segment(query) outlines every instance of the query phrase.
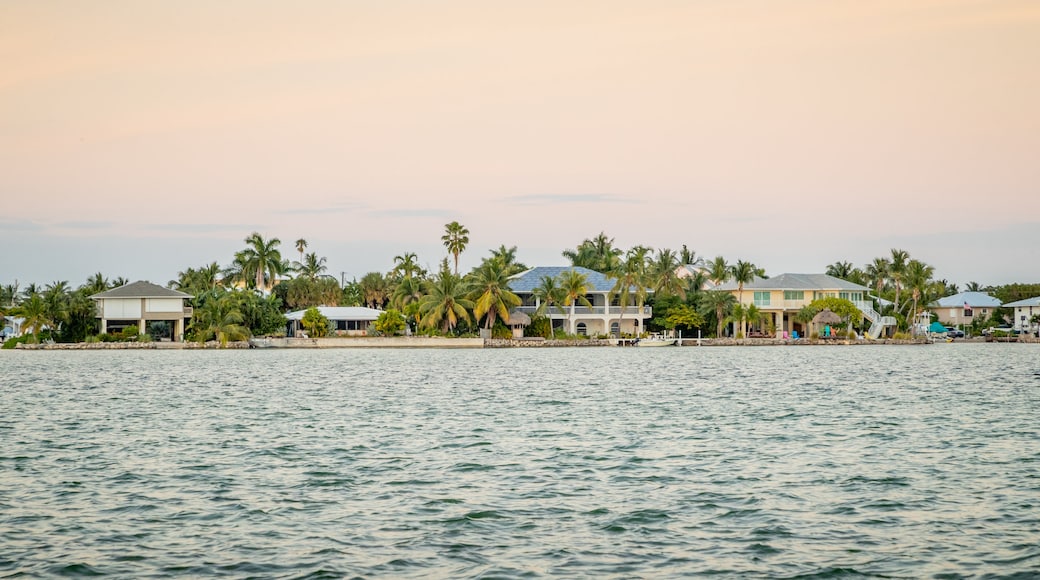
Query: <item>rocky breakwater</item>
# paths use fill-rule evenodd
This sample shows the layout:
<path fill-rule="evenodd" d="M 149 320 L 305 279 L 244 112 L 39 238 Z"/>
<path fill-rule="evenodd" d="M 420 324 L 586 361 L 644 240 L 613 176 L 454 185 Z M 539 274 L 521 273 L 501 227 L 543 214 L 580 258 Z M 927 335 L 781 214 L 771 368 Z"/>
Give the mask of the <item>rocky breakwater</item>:
<path fill-rule="evenodd" d="M 532 338 L 514 339 L 485 339 L 484 344 L 484 348 L 533 348 L 556 347 L 588 347 L 611 346 L 615 346 L 615 341 L 608 339 L 584 339 L 556 340 L 531 337 Z"/>
<path fill-rule="evenodd" d="M 171 350 L 194 349 L 248 349 L 250 344 L 246 341 L 230 342 L 223 346 L 214 341 L 204 343 L 188 342 L 163 342 L 112 342 L 106 343 L 102 342 L 90 343 L 47 343 L 33 344 L 25 343 L 15 346 L 19 350 Z"/>

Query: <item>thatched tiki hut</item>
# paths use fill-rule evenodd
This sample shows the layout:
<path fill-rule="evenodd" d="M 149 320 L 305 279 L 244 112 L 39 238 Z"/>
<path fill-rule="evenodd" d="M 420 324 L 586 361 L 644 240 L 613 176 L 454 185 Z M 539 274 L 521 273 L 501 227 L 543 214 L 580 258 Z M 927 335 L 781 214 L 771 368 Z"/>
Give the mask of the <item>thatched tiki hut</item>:
<path fill-rule="evenodd" d="M 531 318 L 525 313 L 517 311 L 509 311 L 507 326 L 512 330 L 512 334 L 514 338 L 523 338 L 524 334 L 524 328 L 531 324 Z"/>
<path fill-rule="evenodd" d="M 830 337 L 836 336 L 835 331 L 839 325 L 843 322 L 842 318 L 827 307 L 812 318 L 812 332 L 820 337 L 824 337 L 824 332 L 826 327 L 830 327 Z"/>

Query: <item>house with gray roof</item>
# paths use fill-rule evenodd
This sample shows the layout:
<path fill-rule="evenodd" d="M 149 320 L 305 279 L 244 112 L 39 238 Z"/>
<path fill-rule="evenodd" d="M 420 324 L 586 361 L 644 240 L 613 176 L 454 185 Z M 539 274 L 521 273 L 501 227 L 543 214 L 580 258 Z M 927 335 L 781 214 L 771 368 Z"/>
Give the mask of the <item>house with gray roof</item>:
<path fill-rule="evenodd" d="M 1024 332 L 1036 335 L 1040 329 L 1040 297 L 1034 297 L 1008 303 L 1001 305 L 1005 308 L 1010 308 L 1014 309 L 1013 317 L 1015 329 Z M 1033 321 L 1035 316 L 1038 321 Z"/>
<path fill-rule="evenodd" d="M 869 299 L 869 289 L 865 286 L 825 274 L 784 273 L 770 278 L 756 278 L 751 282 L 744 284 L 742 290 L 736 282 L 729 281 L 720 285 L 717 290 L 731 292 L 743 306 L 754 305 L 767 316 L 767 320 L 757 332 L 768 335 L 771 329 L 774 336 L 791 335 L 796 332 L 805 337 L 810 329 L 802 322 L 795 320 L 795 314 L 816 299 L 831 297 L 846 299 L 852 302 L 872 324 L 868 333 L 873 338 L 878 338 L 886 329 L 895 327 L 896 321 L 891 317 L 882 317 L 873 307 Z"/>
<path fill-rule="evenodd" d="M 976 319 L 985 319 L 991 316 L 996 309 L 1002 306 L 1000 300 L 984 292 L 969 291 L 941 298 L 928 307 L 937 314 L 939 322 L 952 326 L 970 325 Z"/>
<path fill-rule="evenodd" d="M 186 305 L 185 301 L 191 299 L 191 295 L 144 281 L 138 281 L 90 296 L 96 306 L 96 318 L 100 319 L 100 329 L 102 333 L 114 332 L 129 326 L 137 325 L 140 334 L 145 334 L 148 322 L 164 321 L 172 324 L 171 336 L 174 341 L 183 341 L 186 322 L 192 315 L 192 307 Z"/>
<path fill-rule="evenodd" d="M 511 290 L 522 300 L 522 305 L 515 309 L 532 317 L 541 307 L 541 301 L 535 294 L 535 289 L 540 286 L 544 277 L 556 279 L 558 284 L 562 274 L 573 270 L 585 277 L 587 286 L 586 299 L 591 303 L 591 307 L 576 302 L 572 305 L 554 304 L 546 308 L 544 313 L 556 328 L 565 328 L 572 334 L 594 335 L 607 334 L 618 336 L 622 333 L 637 334 L 642 331 L 644 320 L 652 318 L 652 309 L 645 305 L 641 310 L 636 304 L 635 296 L 629 296 L 629 303 L 623 306 L 612 291 L 617 281 L 599 272 L 581 267 L 559 266 L 543 266 L 530 269 L 514 277 L 509 284 Z"/>

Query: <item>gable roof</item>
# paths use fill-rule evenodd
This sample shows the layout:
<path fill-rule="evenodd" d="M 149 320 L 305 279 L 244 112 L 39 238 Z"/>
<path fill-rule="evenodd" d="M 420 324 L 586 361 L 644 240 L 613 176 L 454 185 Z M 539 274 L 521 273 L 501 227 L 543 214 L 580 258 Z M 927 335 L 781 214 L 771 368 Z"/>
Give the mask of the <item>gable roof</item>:
<path fill-rule="evenodd" d="M 137 281 L 109 290 L 92 295 L 90 298 L 96 300 L 104 299 L 133 298 L 193 298 L 190 294 L 174 290 L 145 281 Z"/>
<path fill-rule="evenodd" d="M 949 308 L 963 308 L 965 304 L 971 307 L 993 308 L 1001 306 L 1001 301 L 983 292 L 962 292 L 954 295 L 941 298 L 934 303 L 932 307 Z"/>
<path fill-rule="evenodd" d="M 615 284 L 614 280 L 599 272 L 584 267 L 557 266 L 539 266 L 528 270 L 518 275 L 509 282 L 510 289 L 514 292 L 531 293 L 540 283 L 544 275 L 554 279 L 564 272 L 574 270 L 586 276 L 589 292 L 607 293 L 611 291 Z"/>
<path fill-rule="evenodd" d="M 330 320 L 360 320 L 375 321 L 383 311 L 365 307 L 329 307 L 321 306 L 316 309 L 325 317 Z M 285 315 L 288 320 L 301 320 L 306 312 L 306 309 L 291 312 Z"/>
<path fill-rule="evenodd" d="M 832 276 L 825 274 L 807 274 L 785 273 L 766 279 L 756 277 L 754 281 L 743 285 L 744 290 L 836 290 L 859 291 L 870 291 L 867 287 Z M 719 286 L 719 290 L 737 290 L 739 285 L 731 280 Z"/>
<path fill-rule="evenodd" d="M 1040 307 L 1040 296 L 1017 301 L 1005 304 L 1002 305 L 1005 307 Z"/>

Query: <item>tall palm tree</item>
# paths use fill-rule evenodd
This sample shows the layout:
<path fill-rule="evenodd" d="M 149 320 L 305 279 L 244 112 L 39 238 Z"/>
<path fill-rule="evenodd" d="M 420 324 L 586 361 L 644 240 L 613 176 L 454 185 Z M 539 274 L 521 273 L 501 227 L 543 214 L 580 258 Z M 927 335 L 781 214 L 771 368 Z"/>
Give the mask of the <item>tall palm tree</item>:
<path fill-rule="evenodd" d="M 394 267 L 391 272 L 393 276 L 398 276 L 402 278 L 410 278 L 418 275 L 422 275 L 422 269 L 418 263 L 417 253 L 407 252 L 394 257 Z"/>
<path fill-rule="evenodd" d="M 501 317 L 505 322 L 509 322 L 509 310 L 520 305 L 522 301 L 516 294 L 509 290 L 508 286 L 510 274 L 507 266 L 497 260 L 492 259 L 484 262 L 472 275 L 472 288 L 467 298 L 473 301 L 473 315 L 477 321 L 486 316 L 485 329 L 491 329 L 497 317 Z"/>
<path fill-rule="evenodd" d="M 717 287 L 729 280 L 732 274 L 730 266 L 722 255 L 715 257 L 708 265 L 708 278 Z"/>
<path fill-rule="evenodd" d="M 453 255 L 455 268 L 454 269 L 455 275 L 458 275 L 458 259 L 460 253 L 464 251 L 469 242 L 469 230 L 456 221 L 445 225 L 445 233 L 441 239 L 448 252 Z"/>
<path fill-rule="evenodd" d="M 642 306 L 647 294 L 647 256 L 649 248 L 637 246 L 629 250 L 625 259 L 614 269 L 608 272 L 608 276 L 616 281 L 611 290 L 611 295 L 617 297 L 621 310 L 619 318 L 619 327 L 633 294 L 635 295 L 638 305 L 637 318 L 637 332 L 642 333 Z"/>
<path fill-rule="evenodd" d="M 49 284 L 42 295 L 47 309 L 47 317 L 55 328 L 52 330 L 59 331 L 64 323 L 68 321 L 69 313 L 69 305 L 70 299 L 68 281 L 57 281 Z"/>
<path fill-rule="evenodd" d="M 969 281 L 965 287 L 965 291 L 973 292 L 977 292 L 982 291 L 982 285 L 975 281 Z"/>
<path fill-rule="evenodd" d="M 906 284 L 908 289 L 910 289 L 913 303 L 913 307 L 908 316 L 908 320 L 915 321 L 918 313 L 917 310 L 919 300 L 928 293 L 933 284 L 932 277 L 934 273 L 934 267 L 912 258 L 907 264 L 905 275 Z"/>
<path fill-rule="evenodd" d="M 895 293 L 894 310 L 898 312 L 899 310 L 900 292 L 906 273 L 907 264 L 909 259 L 909 255 L 907 251 L 893 248 L 891 251 L 891 260 L 889 263 L 889 275 L 895 287 Z"/>
<path fill-rule="evenodd" d="M 722 290 L 709 290 L 703 294 L 702 306 L 713 315 L 716 321 L 716 337 L 721 337 L 728 312 L 731 310 L 736 302 L 736 298 L 729 292 Z"/>
<path fill-rule="evenodd" d="M 17 279 L 14 283 L 5 285 L 0 290 L 0 306 L 4 306 L 7 308 L 13 308 L 18 303 L 19 297 L 19 285 Z"/>
<path fill-rule="evenodd" d="M 681 265 L 698 264 L 703 260 L 697 256 L 695 251 L 689 249 L 684 243 L 678 257 Z"/>
<path fill-rule="evenodd" d="M 397 309 L 404 312 L 409 304 L 419 301 L 423 294 L 423 283 L 420 278 L 408 276 L 401 279 L 394 289 L 391 299 L 391 304 Z"/>
<path fill-rule="evenodd" d="M 889 276 L 889 264 L 888 260 L 882 257 L 877 257 L 871 263 L 867 264 L 864 270 L 866 275 L 875 289 L 876 295 L 879 301 L 879 313 L 881 310 L 881 306 L 880 301 L 881 297 L 881 293 Z"/>
<path fill-rule="evenodd" d="M 299 263 L 303 263 L 304 259 L 304 250 L 308 247 L 308 243 L 305 239 L 301 238 L 295 241 L 295 246 L 300 255 Z"/>
<path fill-rule="evenodd" d="M 755 277 L 756 268 L 754 264 L 739 259 L 736 264 L 732 266 L 731 271 L 732 278 L 738 284 L 738 295 L 737 300 L 739 304 L 743 305 L 742 295 L 745 284 L 753 282 Z M 747 331 L 746 324 L 746 320 L 741 320 L 741 333 L 745 335 Z"/>
<path fill-rule="evenodd" d="M 516 260 L 517 247 L 513 246 L 508 248 L 503 243 L 497 250 L 491 250 L 491 255 L 490 259 L 497 261 L 503 266 L 507 273 L 511 276 L 527 270 L 526 266 Z"/>
<path fill-rule="evenodd" d="M 680 259 L 672 249 L 659 249 L 650 269 L 650 279 L 656 297 L 673 295 L 685 299 L 686 289 L 683 279 L 678 276 L 676 272 L 680 265 Z"/>
<path fill-rule="evenodd" d="M 98 272 L 88 278 L 86 284 L 82 287 L 87 294 L 91 295 L 106 291 L 110 288 L 108 279 L 100 272 Z"/>
<path fill-rule="evenodd" d="M 569 307 L 568 321 L 569 333 L 576 334 L 576 329 L 574 321 L 575 307 L 576 302 L 591 308 L 592 305 L 586 297 L 589 289 L 587 278 L 584 274 L 572 269 L 560 274 L 559 279 L 561 291 L 564 299 L 564 305 Z"/>
<path fill-rule="evenodd" d="M 285 271 L 285 265 L 279 250 L 277 249 L 281 242 L 278 238 L 265 239 L 258 233 L 254 232 L 244 240 L 249 247 L 236 254 L 236 258 L 240 257 L 243 265 L 243 274 L 250 274 L 255 277 L 255 289 L 262 291 L 269 291 L 273 287 L 276 276 Z"/>
<path fill-rule="evenodd" d="M 605 273 L 616 269 L 620 266 L 622 251 L 614 246 L 614 239 L 608 237 L 602 232 L 592 239 L 586 239 L 574 250 L 565 250 L 561 254 L 570 260 L 572 267 L 583 267 L 600 272 Z"/>
<path fill-rule="evenodd" d="M 538 301 L 538 305 L 535 311 L 535 316 L 546 316 L 549 318 L 551 335 L 555 340 L 555 329 L 552 324 L 551 317 L 551 309 L 555 307 L 562 315 L 566 312 L 559 306 L 566 300 L 562 289 L 557 282 L 557 278 L 546 275 L 540 279 L 539 284 L 533 289 L 532 294 Z"/>
<path fill-rule="evenodd" d="M 324 257 L 319 258 L 315 253 L 310 253 L 305 256 L 304 261 L 296 264 L 296 271 L 302 276 L 312 281 L 316 280 L 327 271 L 326 258 Z"/>
<path fill-rule="evenodd" d="M 427 328 L 439 328 L 444 332 L 452 332 L 460 321 L 470 321 L 469 309 L 473 306 L 472 302 L 465 297 L 465 289 L 461 279 L 449 271 L 443 270 L 433 279 L 426 282 L 426 293 L 419 301 L 419 312 L 422 316 L 420 325 Z"/>

